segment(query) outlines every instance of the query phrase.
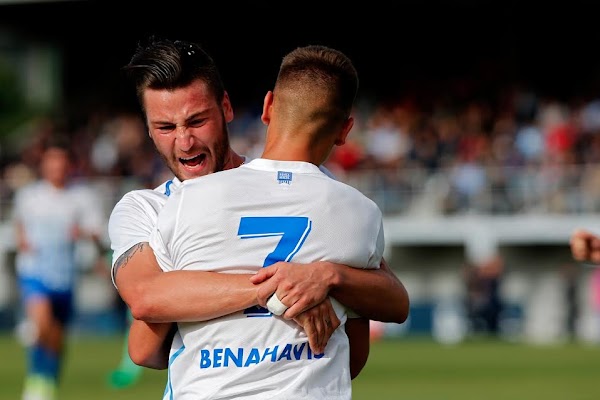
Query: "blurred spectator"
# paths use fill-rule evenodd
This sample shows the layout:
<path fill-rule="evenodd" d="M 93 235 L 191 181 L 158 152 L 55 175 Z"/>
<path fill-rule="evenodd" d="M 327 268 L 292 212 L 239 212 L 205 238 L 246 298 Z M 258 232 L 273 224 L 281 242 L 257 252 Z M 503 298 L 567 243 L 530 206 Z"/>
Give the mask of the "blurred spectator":
<path fill-rule="evenodd" d="M 596 133 L 600 132 L 600 99 L 594 99 L 584 106 L 581 114 L 581 118 L 582 130 L 586 133 Z"/>
<path fill-rule="evenodd" d="M 400 166 L 409 150 L 409 140 L 406 132 L 398 125 L 394 114 L 394 110 L 384 106 L 378 106 L 374 111 L 367 122 L 366 140 L 366 155 L 369 165 L 377 169 L 384 169 L 395 170 Z"/>
<path fill-rule="evenodd" d="M 471 326 L 472 333 L 485 333 L 496 336 L 500 333 L 500 317 L 503 306 L 500 295 L 500 285 L 504 270 L 504 261 L 498 250 L 496 240 L 492 233 L 482 228 L 471 230 L 471 235 L 466 243 L 466 257 L 467 261 L 464 271 L 467 297 L 466 302 L 467 313 Z"/>
<path fill-rule="evenodd" d="M 478 265 L 468 264 L 466 268 L 465 275 L 468 296 L 467 303 L 468 316 L 471 322 L 471 326 L 474 333 L 486 333 L 496 336 L 500 333 L 500 317 L 502 306 L 499 290 L 500 282 L 503 270 L 503 262 L 500 256 L 495 256 L 484 263 Z"/>
<path fill-rule="evenodd" d="M 523 125 L 518 128 L 516 133 L 515 144 L 517 151 L 524 161 L 526 163 L 534 164 L 541 161 L 545 148 L 545 142 L 542 131 L 538 126 L 531 124 Z"/>
<path fill-rule="evenodd" d="M 455 165 L 450 171 L 449 175 L 450 191 L 446 204 L 446 210 L 450 210 L 452 213 L 468 211 L 481 208 L 477 205 L 482 203 L 482 196 L 484 196 L 487 182 L 486 173 L 481 164 L 471 160 L 466 160 L 462 161 L 457 161 Z"/>
<path fill-rule="evenodd" d="M 413 145 L 410 150 L 408 156 L 411 167 L 422 167 L 427 171 L 427 175 L 430 175 L 438 171 L 442 157 L 442 148 L 437 134 L 433 125 L 430 123 L 425 122 L 417 128 L 413 137 Z"/>
<path fill-rule="evenodd" d="M 576 338 L 577 321 L 579 314 L 578 289 L 578 283 L 580 267 L 572 263 L 568 263 L 561 266 L 561 274 L 564 280 L 565 288 L 566 321 L 566 330 L 569 338 L 572 339 Z"/>
<path fill-rule="evenodd" d="M 360 167 L 364 161 L 365 155 L 362 147 L 358 141 L 351 139 L 347 139 L 345 144 L 342 146 L 336 146 L 327 161 L 327 167 L 333 172 L 336 177 L 345 176 Z"/>

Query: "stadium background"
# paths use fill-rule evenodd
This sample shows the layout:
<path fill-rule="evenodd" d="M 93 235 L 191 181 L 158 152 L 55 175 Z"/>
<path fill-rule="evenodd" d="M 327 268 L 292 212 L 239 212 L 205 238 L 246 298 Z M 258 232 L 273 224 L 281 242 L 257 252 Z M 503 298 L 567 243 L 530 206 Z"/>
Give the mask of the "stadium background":
<path fill-rule="evenodd" d="M 340 48 L 354 59 L 361 77 L 361 104 L 394 102 L 407 97 L 425 109 L 443 93 L 459 105 L 482 99 L 493 101 L 507 86 L 520 85 L 539 96 L 567 103 L 575 98 L 590 102 L 600 94 L 600 37 L 591 2 L 577 1 L 555 3 L 439 1 L 373 2 L 358 4 L 309 1 L 294 5 L 277 2 L 245 2 L 238 5 L 173 1 L 151 7 L 142 2 L 92 1 L 4 1 L 0 2 L 0 165 L 3 169 L 17 158 L 30 132 L 27 122 L 38 115 L 61 115 L 75 128 L 95 114 L 112 115 L 136 110 L 133 94 L 119 73 L 138 41 L 150 33 L 202 42 L 218 62 L 240 121 L 256 110 L 274 80 L 281 57 L 295 46 L 318 42 Z M 384 337 L 409 339 L 426 336 L 448 344 L 469 338 L 462 302 L 466 293 L 463 269 L 473 255 L 494 247 L 502 256 L 506 269 L 500 289 L 505 305 L 500 336 L 511 343 L 560 344 L 571 338 L 583 343 L 598 343 L 600 334 L 590 290 L 591 268 L 573 263 L 568 250 L 568 237 L 574 226 L 599 226 L 597 200 L 586 198 L 590 206 L 554 209 L 539 206 L 545 199 L 535 196 L 532 206 L 500 213 L 471 205 L 468 209 L 448 214 L 422 209 L 435 200 L 436 193 L 409 170 L 412 182 L 399 194 L 384 185 L 370 185 L 379 172 L 366 169 L 344 177 L 378 202 L 386 213 L 387 258 L 411 293 L 411 317 L 404 326 L 384 326 Z M 118 334 L 119 324 L 114 308 L 114 292 L 110 283 L 84 268 L 74 333 Z M 17 321 L 13 280 L 11 232 L 7 222 L 11 198 L 3 193 L 1 206 L 0 329 L 9 334 Z M 118 177 L 97 181 L 108 212 L 121 192 L 141 184 L 130 176 L 120 179 L 120 191 L 106 190 Z M 575 270 L 576 321 L 573 333 L 570 323 L 569 283 L 564 271 Z M 563 191 L 588 196 L 580 187 L 567 186 Z M 82 261 L 91 259 L 82 243 Z M 579 173 L 594 165 L 575 165 Z"/>

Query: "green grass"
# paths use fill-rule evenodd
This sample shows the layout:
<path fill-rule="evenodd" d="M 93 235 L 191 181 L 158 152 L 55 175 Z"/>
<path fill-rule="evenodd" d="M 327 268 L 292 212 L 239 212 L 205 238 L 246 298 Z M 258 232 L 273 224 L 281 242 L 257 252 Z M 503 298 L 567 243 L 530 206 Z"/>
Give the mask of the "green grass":
<path fill-rule="evenodd" d="M 122 390 L 111 389 L 107 383 L 108 374 L 119 363 L 123 342 L 123 338 L 119 336 L 113 337 L 72 337 L 68 344 L 63 377 L 57 400 L 113 400 L 160 399 L 163 392 L 167 372 L 147 369 L 138 384 L 130 388 Z M 0 400 L 16 400 L 20 399 L 23 378 L 25 370 L 25 355 L 24 348 L 17 343 L 11 335 L 0 336 L 0 354 L 2 358 L 0 365 Z"/>
<path fill-rule="evenodd" d="M 600 346 L 569 344 L 550 346 L 535 346 L 489 341 L 472 341 L 454 346 L 440 345 L 428 340 L 398 339 L 374 343 L 368 363 L 360 376 L 353 381 L 354 400 L 535 400 L 598 400 L 600 395 Z M 118 363 L 122 342 L 121 337 L 73 337 L 70 341 L 59 400 L 114 400 L 161 399 L 166 377 L 165 371 L 145 370 L 141 380 L 136 386 L 120 391 L 109 388 L 106 382 L 107 373 Z M 10 335 L 0 336 L 0 400 L 19 400 L 24 367 L 24 351 Z"/>
<path fill-rule="evenodd" d="M 379 399 L 458 400 L 532 400 L 536 399 L 553 400 L 583 400 L 600 399 L 600 387 L 597 382 L 600 375 L 600 347 L 571 344 L 556 346 L 536 346 L 484 341 L 473 341 L 454 346 L 445 346 L 426 341 L 400 340 L 379 343 L 374 345 L 367 365 L 361 374 L 354 382 L 354 399 Z"/>

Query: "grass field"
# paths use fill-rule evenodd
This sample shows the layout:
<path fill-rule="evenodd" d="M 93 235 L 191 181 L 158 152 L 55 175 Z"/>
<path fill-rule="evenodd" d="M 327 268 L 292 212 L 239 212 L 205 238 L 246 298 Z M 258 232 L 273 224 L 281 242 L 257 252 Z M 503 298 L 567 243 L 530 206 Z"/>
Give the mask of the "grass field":
<path fill-rule="evenodd" d="M 538 400 L 600 400 L 600 346 L 569 344 L 557 346 L 537 346 L 485 341 L 473 341 L 454 346 L 440 345 L 428 340 L 400 339 L 374 343 L 368 363 L 360 376 L 353 381 L 354 400 Z M 122 342 L 120 337 L 73 337 L 70 342 L 63 384 L 59 393 L 59 400 L 142 400 L 161 399 L 166 375 L 163 371 L 145 370 L 141 381 L 134 387 L 118 391 L 106 386 L 106 376 L 119 360 Z M 0 336 L 0 400 L 18 400 L 24 371 L 24 351 L 10 335 Z"/>

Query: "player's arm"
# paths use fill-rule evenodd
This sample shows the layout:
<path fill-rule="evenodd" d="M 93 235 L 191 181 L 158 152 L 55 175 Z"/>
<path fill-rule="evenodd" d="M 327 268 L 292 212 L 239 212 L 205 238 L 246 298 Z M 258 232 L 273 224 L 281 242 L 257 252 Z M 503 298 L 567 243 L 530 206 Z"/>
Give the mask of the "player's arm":
<path fill-rule="evenodd" d="M 326 296 L 330 295 L 347 307 L 363 317 L 384 322 L 391 322 L 402 323 L 407 319 L 409 311 L 409 297 L 405 287 L 383 259 L 379 269 L 366 269 L 354 268 L 329 262 L 320 262 L 309 264 L 301 264 L 280 262 L 260 270 L 250 278 L 253 283 L 262 283 L 263 285 L 258 291 L 259 304 L 265 306 L 268 299 L 275 292 L 284 304 L 290 306 L 283 315 L 288 319 L 292 319 L 300 312 L 323 300 Z"/>
<path fill-rule="evenodd" d="M 374 270 L 351 268 L 337 264 L 331 265 L 337 273 L 329 294 L 359 315 L 366 318 L 379 321 L 401 323 L 405 322 L 409 314 L 409 295 L 404 285 L 389 267 L 383 258 L 379 269 Z"/>
<path fill-rule="evenodd" d="M 590 262 L 596 264 L 600 264 L 600 237 L 597 235 L 585 229 L 576 229 L 570 237 L 570 247 L 573 258 L 578 261 L 583 262 Z"/>
<path fill-rule="evenodd" d="M 113 252 L 112 278 L 121 297 L 130 308 L 134 318 L 148 322 L 202 321 L 225 315 L 256 304 L 255 287 L 248 281 L 249 275 L 224 275 L 212 272 L 175 270 L 165 274 L 158 264 L 152 248 L 148 244 L 156 219 L 156 209 L 161 206 L 152 206 L 152 200 L 130 191 L 115 206 L 109 219 L 108 230 Z"/>
<path fill-rule="evenodd" d="M 257 304 L 256 287 L 249 280 L 250 274 L 224 274 L 213 272 L 182 270 L 163 272 L 158 265 L 153 251 L 148 243 L 138 243 L 126 252 L 115 262 L 114 271 L 115 283 L 121 296 L 130 308 L 134 318 L 148 322 L 168 322 L 205 321 L 248 308 Z"/>
<path fill-rule="evenodd" d="M 250 282 L 250 274 L 227 274 L 211 272 L 184 270 L 164 272 L 159 267 L 152 249 L 148 243 L 139 243 L 123 254 L 116 263 L 115 280 L 120 295 L 130 308 L 132 315 L 135 319 L 156 324 L 169 321 L 188 322 L 209 320 L 239 311 L 258 304 L 256 293 L 260 287 Z M 304 328 L 313 352 L 318 353 L 326 344 L 337 326 L 323 326 L 325 317 L 316 310 L 307 310 L 303 313 L 305 318 L 300 325 Z M 141 358 L 148 357 L 149 349 L 160 347 L 156 341 L 141 350 Z"/>
<path fill-rule="evenodd" d="M 350 368 L 351 380 L 357 377 L 367 362 L 370 350 L 370 332 L 369 319 L 361 317 L 356 318 L 348 318 L 345 325 L 345 330 L 349 340 L 350 356 Z"/>
<path fill-rule="evenodd" d="M 170 348 L 170 344 L 176 331 L 177 325 L 173 323 L 148 323 L 134 319 L 130 325 L 128 339 L 128 350 L 130 358 L 135 364 L 146 367 L 156 369 L 166 369 L 168 366 L 168 360 Z"/>

